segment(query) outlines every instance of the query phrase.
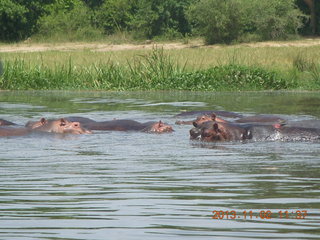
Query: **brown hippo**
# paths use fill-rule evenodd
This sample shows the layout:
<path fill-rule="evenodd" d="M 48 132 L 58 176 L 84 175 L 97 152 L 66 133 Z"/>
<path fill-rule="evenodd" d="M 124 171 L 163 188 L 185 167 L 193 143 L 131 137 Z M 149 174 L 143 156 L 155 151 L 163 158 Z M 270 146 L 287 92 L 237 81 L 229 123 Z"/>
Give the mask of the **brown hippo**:
<path fill-rule="evenodd" d="M 17 125 L 15 123 L 2 119 L 0 119 L 0 126 L 4 126 Z"/>
<path fill-rule="evenodd" d="M 174 131 L 172 127 L 171 126 L 166 124 L 161 121 L 154 123 L 152 122 L 147 126 L 143 129 L 141 130 L 144 132 L 156 133 L 160 133 L 173 132 Z"/>
<path fill-rule="evenodd" d="M 95 130 L 118 131 L 140 131 L 144 132 L 157 133 L 172 132 L 173 130 L 171 126 L 164 123 L 160 121 L 158 122 L 150 122 L 142 123 L 132 120 L 121 119 L 119 120 L 114 120 L 98 122 L 88 118 L 78 117 L 69 117 L 63 120 L 70 123 L 69 119 L 70 120 L 78 120 L 81 122 L 73 122 L 81 125 L 86 129 L 91 130 Z M 47 119 L 41 119 L 40 121 L 32 122 L 27 122 L 26 127 L 32 128 L 36 128 L 40 127 L 46 123 Z"/>
<path fill-rule="evenodd" d="M 72 122 L 67 120 L 63 118 L 55 120 L 48 120 L 44 118 L 41 118 L 40 121 L 30 122 L 26 123 L 26 128 L 31 129 L 34 131 L 38 131 L 56 133 L 62 133 L 77 134 L 92 133 L 92 132 L 82 127 L 80 123 L 78 122 Z"/>
<path fill-rule="evenodd" d="M 227 123 L 223 123 L 212 121 L 207 121 L 197 126 L 200 130 L 200 140 L 208 142 L 223 141 L 234 141 L 243 140 L 247 138 L 247 132 L 246 128 L 243 127 L 235 124 Z"/>
<path fill-rule="evenodd" d="M 240 118 L 234 121 L 234 122 L 239 123 L 259 123 L 263 124 L 265 123 L 269 124 L 285 121 L 284 119 L 277 116 L 271 115 L 254 115 L 256 116 L 244 117 Z M 189 121 L 176 121 L 176 124 L 180 125 L 184 124 L 185 125 L 196 123 L 200 124 L 206 121 L 213 121 L 211 120 L 218 122 L 231 122 L 216 116 L 217 115 L 213 113 L 211 114 L 205 114 L 200 116 L 195 119 L 197 120 Z"/>
<path fill-rule="evenodd" d="M 119 120 L 114 120 L 99 122 L 87 122 L 84 126 L 89 129 L 92 130 L 99 130 L 120 131 L 140 131 L 144 132 L 157 133 L 171 132 L 174 130 L 171 126 L 164 123 L 160 121 L 158 122 L 151 122 L 141 123 L 133 120 L 121 119 L 117 119 Z"/>
<path fill-rule="evenodd" d="M 262 141 L 309 141 L 320 140 L 320 128 L 315 128 L 293 127 L 287 126 L 283 123 L 279 123 L 266 125 L 260 124 L 244 124 L 226 123 L 222 123 L 213 121 L 209 121 L 201 124 L 190 130 L 190 139 L 199 139 L 203 141 L 211 142 L 222 141 L 241 141 L 245 140 Z"/>

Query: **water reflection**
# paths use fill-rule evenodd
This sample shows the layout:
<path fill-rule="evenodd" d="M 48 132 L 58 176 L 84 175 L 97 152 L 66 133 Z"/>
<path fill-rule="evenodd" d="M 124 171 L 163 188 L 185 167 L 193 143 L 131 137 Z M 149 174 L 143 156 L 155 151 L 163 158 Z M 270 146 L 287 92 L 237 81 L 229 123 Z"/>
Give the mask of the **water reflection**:
<path fill-rule="evenodd" d="M 320 175 L 319 162 L 320 156 L 319 143 L 305 143 L 263 142 L 204 144 L 190 142 L 188 134 L 190 126 L 175 126 L 176 131 L 172 134 L 159 135 L 128 132 L 97 132 L 91 135 L 71 136 L 64 137 L 31 135 L 17 138 L 1 138 L 0 171 L 0 239 L 165 239 L 169 238 L 176 239 L 318 239 L 320 234 L 319 226 L 320 218 Z M 77 115 L 98 119 L 128 118 L 140 121 L 160 119 L 172 124 L 177 120 L 173 116 L 182 110 L 217 109 L 246 113 L 250 112 L 282 114 L 292 118 L 320 118 L 319 107 L 308 100 L 319 101 L 320 93 L 241 93 L 237 94 L 168 92 L 136 93 L 71 92 L 0 92 L 0 117 L 20 124 L 44 116 L 49 117 Z M 236 211 L 239 219 L 211 219 L 213 210 Z M 292 213 L 298 210 L 307 210 L 308 214 L 304 219 L 295 219 Z M 270 210 L 273 214 L 272 220 L 256 217 L 263 210 Z M 253 219 L 243 219 L 244 210 L 254 212 Z M 290 212 L 289 218 L 281 218 L 277 215 L 280 210 Z"/>

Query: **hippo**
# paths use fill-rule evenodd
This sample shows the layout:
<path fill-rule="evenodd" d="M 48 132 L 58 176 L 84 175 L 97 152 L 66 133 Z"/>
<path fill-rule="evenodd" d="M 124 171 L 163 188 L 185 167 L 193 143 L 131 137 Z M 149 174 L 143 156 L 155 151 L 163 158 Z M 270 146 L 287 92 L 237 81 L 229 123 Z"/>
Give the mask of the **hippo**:
<path fill-rule="evenodd" d="M 159 133 L 172 132 L 173 130 L 171 126 L 164 123 L 160 121 L 158 122 L 150 122 L 142 123 L 132 120 L 121 119 L 119 120 L 114 120 L 98 122 L 88 118 L 78 117 L 69 117 L 63 120 L 71 123 L 70 119 L 71 120 L 79 120 L 79 122 L 74 122 L 77 124 L 81 124 L 84 129 L 88 129 L 88 131 L 93 130 L 117 131 L 138 131 L 154 133 Z M 39 126 L 40 127 L 45 124 L 47 120 L 43 119 L 39 121 L 31 121 L 26 124 L 26 127 L 39 130 Z"/>
<path fill-rule="evenodd" d="M 212 121 L 207 121 L 195 127 L 200 129 L 200 140 L 208 142 L 223 141 L 237 141 L 247 139 L 247 132 L 246 128 L 243 127 L 235 124 L 227 123 L 223 123 Z M 193 130 L 194 134 L 195 130 Z"/>
<path fill-rule="evenodd" d="M 170 125 L 166 124 L 161 121 L 154 123 L 152 122 L 147 125 L 143 130 L 142 128 L 142 132 L 157 133 L 163 133 L 172 132 L 174 131 L 172 127 Z M 146 125 L 146 123 L 143 124 Z"/>
<path fill-rule="evenodd" d="M 285 121 L 284 119 L 277 116 L 271 115 L 254 115 L 256 116 L 244 117 L 240 118 L 235 120 L 234 122 L 239 123 L 255 123 L 268 124 L 280 122 L 284 122 Z M 200 116 L 195 119 L 197 120 L 189 121 L 179 121 L 181 120 L 176 121 L 176 124 L 180 125 L 184 125 L 193 124 L 194 122 L 198 122 L 200 124 L 203 122 L 213 120 L 217 122 L 231 122 L 216 116 L 217 115 L 213 113 L 211 114 L 205 114 Z"/>
<path fill-rule="evenodd" d="M 150 122 L 141 123 L 137 121 L 124 119 L 117 119 L 119 120 L 114 120 L 99 122 L 92 122 L 84 124 L 85 127 L 91 130 L 99 130 L 120 131 L 140 131 L 144 132 L 157 133 L 172 132 L 173 128 L 169 125 L 166 124 L 161 121 L 157 122 L 152 121 Z"/>
<path fill-rule="evenodd" d="M 3 119 L 0 119 L 0 126 L 5 126 L 16 125 L 18 125 L 14 123 Z"/>
<path fill-rule="evenodd" d="M 284 123 L 268 124 L 247 124 L 225 123 L 218 122 L 212 121 L 208 121 L 201 124 L 190 130 L 190 139 L 198 139 L 202 141 L 210 142 L 225 141 L 242 141 L 246 140 L 261 141 L 309 141 L 320 140 L 320 128 L 316 128 L 294 127 L 288 126 Z"/>
<path fill-rule="evenodd" d="M 288 141 L 313 141 L 320 140 L 320 128 L 311 128 L 291 126 L 287 126 L 284 124 L 276 124 L 275 127 L 278 133 L 275 140 Z"/>
<path fill-rule="evenodd" d="M 47 132 L 54 133 L 60 133 L 79 134 L 83 134 L 87 133 L 88 134 L 92 133 L 91 131 L 84 128 L 83 128 L 79 122 L 72 122 L 67 120 L 63 118 L 55 120 L 48 120 L 44 118 L 42 118 L 38 121 L 33 122 L 31 121 L 26 124 L 26 128 L 35 131 Z"/>

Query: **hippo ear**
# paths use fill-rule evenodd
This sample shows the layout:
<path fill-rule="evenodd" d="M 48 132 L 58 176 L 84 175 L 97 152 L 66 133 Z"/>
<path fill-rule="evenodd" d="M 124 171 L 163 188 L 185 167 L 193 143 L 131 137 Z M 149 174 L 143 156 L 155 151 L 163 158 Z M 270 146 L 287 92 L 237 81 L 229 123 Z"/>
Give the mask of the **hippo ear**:
<path fill-rule="evenodd" d="M 41 124 L 43 125 L 47 123 L 47 120 L 45 118 L 41 118 L 40 121 Z"/>
<path fill-rule="evenodd" d="M 273 124 L 273 127 L 277 129 L 279 129 L 286 125 L 286 121 L 280 121 L 277 123 Z"/>
<path fill-rule="evenodd" d="M 158 125 L 160 128 L 163 124 L 161 120 L 160 120 L 158 124 Z"/>
<path fill-rule="evenodd" d="M 216 119 L 216 115 L 213 113 L 212 112 L 211 118 L 214 122 Z"/>
<path fill-rule="evenodd" d="M 66 124 L 66 120 L 63 118 L 61 118 L 60 121 L 60 126 L 65 126 Z"/>
<path fill-rule="evenodd" d="M 213 127 L 215 131 L 216 129 L 216 131 L 219 130 L 219 127 L 217 123 L 214 123 Z"/>

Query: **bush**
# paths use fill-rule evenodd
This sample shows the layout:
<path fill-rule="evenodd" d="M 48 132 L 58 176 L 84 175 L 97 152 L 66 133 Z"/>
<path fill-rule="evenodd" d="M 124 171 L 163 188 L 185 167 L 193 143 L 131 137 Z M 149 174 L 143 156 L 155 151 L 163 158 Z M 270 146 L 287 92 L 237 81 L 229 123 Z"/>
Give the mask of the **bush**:
<path fill-rule="evenodd" d="M 179 35 L 185 35 L 191 32 L 189 21 L 188 22 L 186 15 L 186 10 L 190 5 L 190 4 L 198 0 L 138 0 L 136 6 L 136 10 L 133 15 L 129 25 L 131 29 L 134 33 L 137 38 L 147 38 L 151 39 L 157 36 L 163 36 L 165 35 L 171 38 L 174 38 Z"/>
<path fill-rule="evenodd" d="M 190 8 L 188 15 L 190 21 L 193 23 L 194 31 L 197 31 L 204 36 L 207 44 L 222 43 L 231 43 L 235 41 L 250 39 L 252 37 L 257 40 L 285 39 L 296 34 L 298 30 L 302 25 L 304 15 L 296 7 L 293 0 L 270 0 L 266 1 L 256 0 L 200 0 Z"/>
<path fill-rule="evenodd" d="M 290 87 L 289 84 L 276 73 L 271 71 L 268 71 L 258 67 L 252 67 L 230 64 L 232 65 L 227 65 L 214 67 L 206 70 L 202 70 L 188 73 L 184 73 L 176 77 L 181 83 L 181 89 L 204 90 L 213 90 L 217 91 L 224 90 L 232 91 L 243 90 L 264 90 L 271 89 L 273 90 L 286 89 Z M 169 80 L 174 82 L 174 79 Z"/>
<path fill-rule="evenodd" d="M 250 21 L 246 21 L 250 24 L 253 24 L 254 28 L 254 32 L 261 36 L 261 40 L 286 39 L 290 38 L 290 35 L 297 35 L 298 31 L 303 25 L 303 18 L 304 16 L 301 11 L 297 9 L 295 4 L 295 0 L 270 0 L 266 1 L 256 0 L 250 0 L 250 6 L 247 7 L 247 15 Z"/>
<path fill-rule="evenodd" d="M 102 39 L 102 31 L 99 29 L 92 26 L 91 15 L 92 17 L 91 10 L 79 0 L 75 0 L 69 5 L 64 5 L 60 6 L 56 4 L 50 6 L 50 14 L 41 18 L 39 21 L 39 31 L 36 37 L 41 38 L 48 39 L 56 41 L 70 41 Z"/>
<path fill-rule="evenodd" d="M 9 0 L 1 0 L 0 3 L 0 40 L 10 41 L 11 40 L 19 40 L 25 37 L 27 34 L 26 30 L 27 26 L 27 19 L 26 15 L 28 11 L 24 6 L 18 4 L 13 1 Z"/>
<path fill-rule="evenodd" d="M 194 23 L 195 29 L 200 35 L 204 36 L 205 40 L 207 44 L 222 43 L 230 43 L 238 38 L 242 34 L 243 28 L 243 17 L 244 15 L 242 6 L 241 1 L 237 0 L 230 0 L 226 1 L 222 0 L 201 0 L 190 8 L 188 16 L 190 21 Z"/>
<path fill-rule="evenodd" d="M 130 19 L 132 18 L 133 5 L 130 1 L 132 0 L 106 0 L 102 5 L 102 6 L 97 9 L 95 13 L 95 25 L 103 29 L 106 34 L 113 34 L 117 32 L 125 31 L 129 24 Z"/>

